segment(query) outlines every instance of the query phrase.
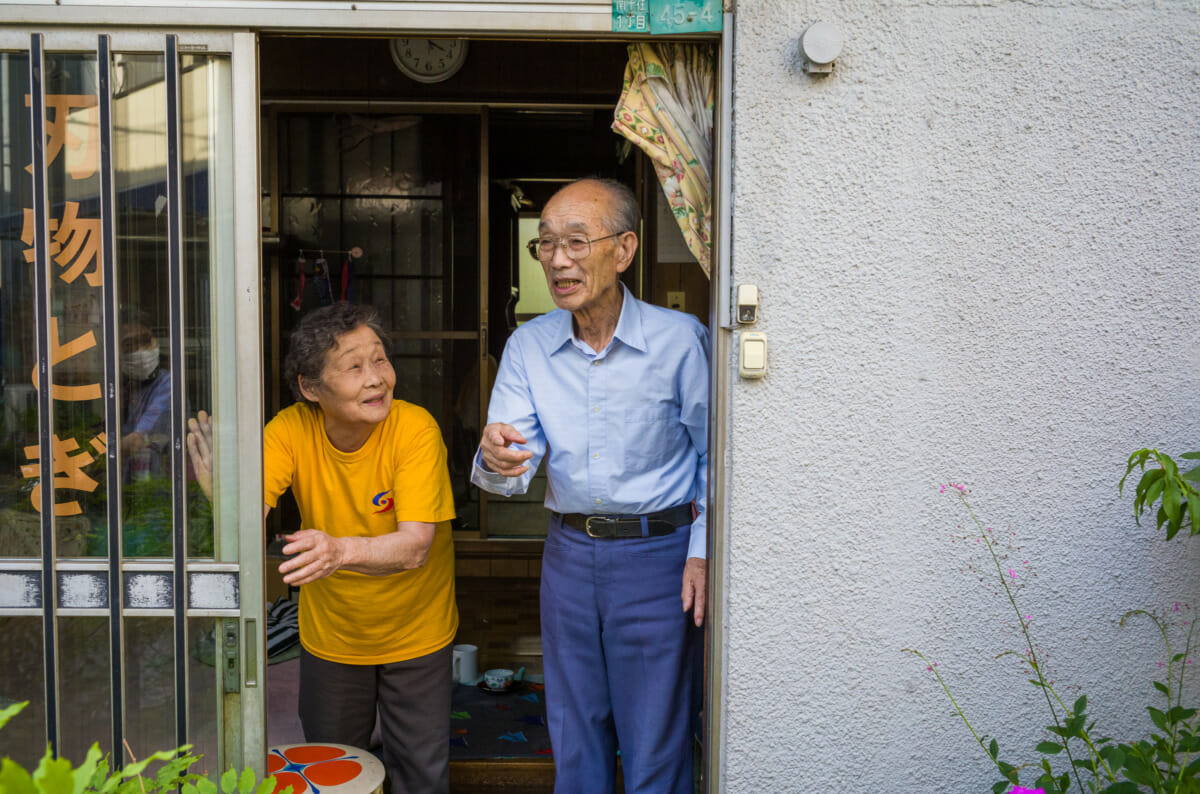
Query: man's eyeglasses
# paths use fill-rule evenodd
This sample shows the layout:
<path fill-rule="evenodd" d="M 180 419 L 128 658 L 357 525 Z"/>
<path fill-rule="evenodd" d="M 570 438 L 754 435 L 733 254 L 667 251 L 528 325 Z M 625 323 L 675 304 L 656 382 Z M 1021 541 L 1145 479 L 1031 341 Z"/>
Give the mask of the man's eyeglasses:
<path fill-rule="evenodd" d="M 540 262 L 548 262 L 553 259 L 557 248 L 561 247 L 570 260 L 579 260 L 585 258 L 591 254 L 591 243 L 597 242 L 621 236 L 625 231 L 598 238 L 589 239 L 582 235 L 570 235 L 562 238 L 546 237 L 534 238 L 527 243 L 527 247 L 532 257 Z"/>

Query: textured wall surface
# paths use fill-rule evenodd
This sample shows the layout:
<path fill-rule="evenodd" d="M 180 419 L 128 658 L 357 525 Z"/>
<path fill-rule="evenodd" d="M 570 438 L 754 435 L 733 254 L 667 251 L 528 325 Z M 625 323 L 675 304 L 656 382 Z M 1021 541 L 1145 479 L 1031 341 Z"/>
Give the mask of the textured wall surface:
<path fill-rule="evenodd" d="M 724 792 L 984 792 L 999 777 L 910 647 L 931 655 L 979 732 L 996 737 L 1008 759 L 1027 762 L 1049 716 L 1015 659 L 995 655 L 1021 647 L 1016 620 L 1003 596 L 972 567 L 985 561 L 964 507 L 938 485 L 965 482 L 978 515 L 996 534 L 1047 668 L 1066 700 L 1083 692 L 1108 735 L 1134 739 L 1152 728 L 1145 712 L 1164 652 L 1150 623 L 1118 624 L 1125 610 L 1195 604 L 1200 590 L 1200 538 L 1166 543 L 1151 527 L 1133 525 L 1131 496 L 1116 494 L 1126 455 L 1147 444 L 1177 453 L 1200 447 L 1200 12 L 1193 1 L 928 2 L 737 0 L 734 91 L 734 282 L 760 286 L 760 329 L 770 337 L 770 371 L 763 381 L 740 381 L 731 359 L 724 583 L 722 752 Z M 818 19 L 837 24 L 847 40 L 833 75 L 814 77 L 803 73 L 796 49 L 803 29 Z"/>

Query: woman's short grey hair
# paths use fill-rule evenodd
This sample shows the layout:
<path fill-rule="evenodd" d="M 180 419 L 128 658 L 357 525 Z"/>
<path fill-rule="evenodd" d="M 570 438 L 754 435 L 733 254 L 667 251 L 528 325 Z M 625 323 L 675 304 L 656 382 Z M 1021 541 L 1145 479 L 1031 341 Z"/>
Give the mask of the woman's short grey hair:
<path fill-rule="evenodd" d="M 298 401 L 310 402 L 301 391 L 301 384 L 310 389 L 320 386 L 328 352 L 336 347 L 340 338 L 362 326 L 366 326 L 376 333 L 387 352 L 390 347 L 378 313 L 373 307 L 353 304 L 342 301 L 316 310 L 304 316 L 292 332 L 288 351 L 284 364 L 285 377 Z"/>
<path fill-rule="evenodd" d="M 615 179 L 599 177 L 586 177 L 573 183 L 588 182 L 597 184 L 607 190 L 612 200 L 610 213 L 601 219 L 608 232 L 616 234 L 631 231 L 637 233 L 641 218 L 640 208 L 634 192 L 625 184 Z"/>

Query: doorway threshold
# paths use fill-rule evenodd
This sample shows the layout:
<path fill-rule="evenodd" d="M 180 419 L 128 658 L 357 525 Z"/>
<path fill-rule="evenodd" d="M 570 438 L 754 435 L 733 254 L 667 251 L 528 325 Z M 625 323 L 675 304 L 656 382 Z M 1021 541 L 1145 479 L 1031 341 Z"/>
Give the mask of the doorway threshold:
<path fill-rule="evenodd" d="M 554 785 L 554 767 L 552 758 L 536 759 L 491 759 L 451 760 L 450 765 L 450 794 L 552 794 Z M 620 763 L 618 760 L 614 794 L 624 794 L 623 777 Z"/>

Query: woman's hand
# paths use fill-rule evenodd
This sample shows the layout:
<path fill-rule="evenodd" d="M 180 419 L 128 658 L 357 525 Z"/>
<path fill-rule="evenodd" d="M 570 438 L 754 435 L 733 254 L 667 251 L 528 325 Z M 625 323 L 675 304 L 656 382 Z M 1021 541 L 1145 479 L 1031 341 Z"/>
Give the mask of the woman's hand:
<path fill-rule="evenodd" d="M 212 418 L 202 409 L 196 417 L 188 419 L 187 447 L 189 455 L 198 484 L 210 501 L 213 497 L 213 471 Z"/>
<path fill-rule="evenodd" d="M 318 529 L 307 529 L 285 536 L 287 543 L 281 551 L 290 558 L 278 567 L 284 582 L 292 586 L 302 585 L 324 578 L 339 569 L 374 576 L 383 576 L 419 568 L 425 565 L 436 534 L 436 524 L 427 522 L 398 522 L 396 531 L 378 536 L 334 537 Z"/>
<path fill-rule="evenodd" d="M 318 529 L 306 529 L 285 536 L 287 543 L 281 551 L 292 558 L 283 561 L 278 570 L 283 576 L 284 583 L 290 586 L 300 586 L 323 578 L 337 571 L 342 565 L 345 556 L 343 546 L 346 539 L 335 538 Z"/>

